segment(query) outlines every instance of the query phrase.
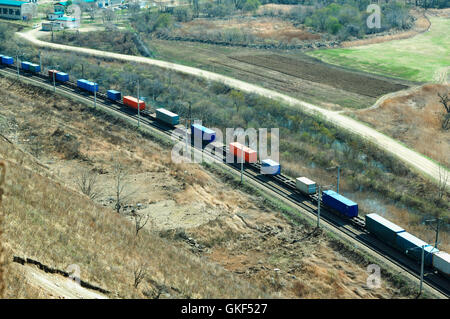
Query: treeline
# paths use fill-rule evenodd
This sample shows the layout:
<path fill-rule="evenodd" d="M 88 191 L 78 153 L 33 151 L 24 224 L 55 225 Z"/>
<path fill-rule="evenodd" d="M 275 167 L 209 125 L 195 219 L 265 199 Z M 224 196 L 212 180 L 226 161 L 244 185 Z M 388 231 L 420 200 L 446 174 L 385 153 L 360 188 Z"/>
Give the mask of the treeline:
<path fill-rule="evenodd" d="M 436 8 L 441 9 L 450 7 L 450 0 L 381 0 L 380 2 L 383 4 L 388 4 L 394 2 L 400 2 L 406 5 L 408 5 L 425 8 Z M 345 0 L 261 0 L 261 4 L 266 4 L 270 3 L 279 4 L 287 4 L 294 5 L 301 4 L 299 5 L 320 6 L 326 6 L 332 3 L 346 4 L 353 1 Z M 366 6 L 372 2 L 369 0 L 359 0 L 358 3 L 361 3 L 362 6 Z"/>

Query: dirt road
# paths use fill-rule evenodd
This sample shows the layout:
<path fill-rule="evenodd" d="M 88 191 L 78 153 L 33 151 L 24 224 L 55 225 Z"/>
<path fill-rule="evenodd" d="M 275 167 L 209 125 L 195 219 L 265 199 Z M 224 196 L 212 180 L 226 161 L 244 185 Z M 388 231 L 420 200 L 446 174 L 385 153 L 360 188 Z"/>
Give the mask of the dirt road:
<path fill-rule="evenodd" d="M 306 112 L 312 114 L 318 114 L 322 116 L 330 122 L 337 126 L 348 130 L 372 142 L 380 147 L 396 156 L 418 172 L 430 177 L 435 181 L 439 181 L 440 175 L 439 165 L 419 153 L 404 146 L 400 143 L 360 122 L 334 111 L 330 111 L 317 106 L 297 99 L 284 94 L 233 78 L 219 74 L 191 67 L 173 63 L 149 58 L 134 56 L 102 51 L 86 48 L 76 47 L 46 42 L 38 39 L 39 34 L 47 34 L 36 30 L 32 30 L 21 33 L 17 33 L 19 37 L 39 47 L 44 47 L 62 51 L 76 52 L 93 56 L 140 63 L 156 66 L 199 77 L 213 81 L 221 82 L 229 86 L 248 93 L 255 93 L 265 97 L 277 100 L 296 108 L 301 108 Z M 450 187 L 450 178 L 446 183 Z"/>

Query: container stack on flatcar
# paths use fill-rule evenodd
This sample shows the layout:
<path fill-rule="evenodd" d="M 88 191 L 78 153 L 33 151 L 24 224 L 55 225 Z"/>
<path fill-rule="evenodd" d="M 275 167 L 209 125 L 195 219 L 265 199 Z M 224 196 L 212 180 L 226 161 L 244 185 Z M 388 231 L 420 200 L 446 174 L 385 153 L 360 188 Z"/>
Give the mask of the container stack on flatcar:
<path fill-rule="evenodd" d="M 299 190 L 303 193 L 309 195 L 315 194 L 316 192 L 316 182 L 315 182 L 311 180 L 306 177 L 298 177 L 300 178 L 296 178 L 296 188 Z"/>
<path fill-rule="evenodd" d="M 4 65 L 13 65 L 14 63 L 14 59 L 12 57 L 6 56 L 2 56 L 1 59 L 1 63 Z"/>
<path fill-rule="evenodd" d="M 402 252 L 407 254 L 411 258 L 417 261 L 421 260 L 422 251 L 422 247 L 425 246 L 424 251 L 424 257 L 425 265 L 430 266 L 432 263 L 432 254 L 439 251 L 439 250 L 430 245 L 422 240 L 407 232 L 403 232 L 398 234 L 397 233 L 396 242 L 396 248 Z"/>
<path fill-rule="evenodd" d="M 156 109 L 156 119 L 164 123 L 169 125 L 174 126 L 179 124 L 179 115 L 171 112 L 163 108 L 160 108 Z"/>
<path fill-rule="evenodd" d="M 210 129 L 199 124 L 192 124 L 191 127 L 191 135 L 194 142 L 196 138 L 198 138 L 204 143 L 210 143 L 215 141 L 216 136 L 216 132 Z"/>
<path fill-rule="evenodd" d="M 238 142 L 232 142 L 234 143 L 230 143 L 229 148 L 231 153 L 238 159 L 239 159 L 244 156 L 244 161 L 248 163 L 256 163 L 257 161 L 257 152 L 254 150 L 250 148 L 245 146 Z"/>
<path fill-rule="evenodd" d="M 26 61 L 22 61 L 21 64 L 22 71 L 23 70 L 27 71 L 31 69 L 30 68 L 31 63 Z"/>
<path fill-rule="evenodd" d="M 386 243 L 392 246 L 396 246 L 397 235 L 400 233 L 405 232 L 403 228 L 393 223 L 379 215 L 375 213 L 365 215 L 366 226 L 367 230 Z"/>
<path fill-rule="evenodd" d="M 331 190 L 325 190 L 322 195 L 322 200 L 324 204 L 345 216 L 351 218 L 358 216 L 358 204 L 343 196 Z"/>
<path fill-rule="evenodd" d="M 33 73 L 38 73 L 42 70 L 41 69 L 39 64 L 30 63 L 29 66 L 28 70 Z"/>
<path fill-rule="evenodd" d="M 69 81 L 69 75 L 67 73 L 61 72 L 57 72 L 56 75 L 56 81 L 61 82 L 65 82 Z"/>
<path fill-rule="evenodd" d="M 78 80 L 77 81 L 77 87 L 83 90 L 85 90 L 92 93 L 97 92 L 98 92 L 99 88 L 98 84 L 84 79 L 80 79 Z"/>
<path fill-rule="evenodd" d="M 141 111 L 145 110 L 146 105 L 144 101 L 141 100 L 137 101 L 139 100 L 135 97 L 129 96 L 124 96 L 123 99 L 124 106 L 125 105 L 136 110 L 138 110 L 138 104 L 139 106 L 139 111 Z"/>
<path fill-rule="evenodd" d="M 271 159 L 266 159 L 261 161 L 261 173 L 267 175 L 279 175 L 281 172 L 281 165 L 277 162 L 276 162 Z"/>
<path fill-rule="evenodd" d="M 121 92 L 114 90 L 108 90 L 107 93 L 108 100 L 109 99 L 113 101 L 121 101 Z"/>
<path fill-rule="evenodd" d="M 432 262 L 433 268 L 435 268 L 438 272 L 447 277 L 450 278 L 450 254 L 447 253 L 443 251 L 433 253 Z"/>

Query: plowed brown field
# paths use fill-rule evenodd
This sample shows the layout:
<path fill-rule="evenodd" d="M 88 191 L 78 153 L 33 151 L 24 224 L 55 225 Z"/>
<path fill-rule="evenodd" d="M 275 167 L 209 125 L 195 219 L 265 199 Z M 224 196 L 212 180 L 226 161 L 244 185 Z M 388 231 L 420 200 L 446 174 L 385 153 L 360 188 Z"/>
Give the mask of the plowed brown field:
<path fill-rule="evenodd" d="M 270 54 L 266 55 L 257 55 L 231 56 L 230 58 L 250 64 L 255 65 L 296 77 L 313 82 L 321 83 L 347 91 L 375 98 L 391 92 L 398 91 L 407 88 L 407 86 L 393 81 L 385 80 L 372 76 L 356 72 L 353 72 L 327 65 L 323 63 L 291 58 L 275 54 Z"/>

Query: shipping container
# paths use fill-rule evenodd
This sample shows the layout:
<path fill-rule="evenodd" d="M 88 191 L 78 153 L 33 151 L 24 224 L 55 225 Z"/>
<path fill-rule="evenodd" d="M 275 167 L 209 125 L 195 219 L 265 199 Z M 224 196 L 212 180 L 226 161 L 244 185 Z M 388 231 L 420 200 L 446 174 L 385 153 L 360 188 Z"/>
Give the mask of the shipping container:
<path fill-rule="evenodd" d="M 434 253 L 432 257 L 432 266 L 442 274 L 448 277 L 450 277 L 450 254 L 447 253 L 442 251 L 441 251 Z"/>
<path fill-rule="evenodd" d="M 235 157 L 239 159 L 244 155 L 244 161 L 248 163 L 256 163 L 257 161 L 257 152 L 254 150 L 245 146 L 238 142 L 234 142 L 229 144 L 230 151 Z M 243 151 L 243 155 L 242 154 Z"/>
<path fill-rule="evenodd" d="M 56 74 L 60 71 L 54 70 L 49 70 L 48 73 L 49 77 L 53 82 L 53 75 L 55 78 L 55 82 L 56 80 Z"/>
<path fill-rule="evenodd" d="M 407 232 L 403 232 L 398 234 L 397 233 L 396 242 L 396 248 L 411 258 L 417 261 L 421 262 L 422 246 L 425 246 L 424 255 L 425 265 L 429 266 L 432 265 L 432 254 L 439 251 L 439 250 L 430 245 L 422 240 Z"/>
<path fill-rule="evenodd" d="M 109 90 L 108 89 L 107 94 L 108 99 L 115 101 L 120 101 L 121 99 L 121 92 L 114 90 Z"/>
<path fill-rule="evenodd" d="M 309 195 L 317 193 L 316 192 L 316 182 L 315 182 L 311 180 L 306 177 L 298 177 L 300 178 L 296 178 L 296 188 L 302 192 Z"/>
<path fill-rule="evenodd" d="M 322 199 L 323 203 L 331 208 L 344 215 L 350 218 L 356 217 L 358 214 L 358 205 L 354 202 L 347 198 L 331 190 L 325 190 L 322 195 Z"/>
<path fill-rule="evenodd" d="M 404 232 L 405 230 L 401 227 L 393 223 L 379 215 L 375 213 L 372 213 L 365 216 L 365 222 L 367 230 L 374 235 L 379 238 L 384 242 L 395 247 L 396 243 L 397 234 Z"/>
<path fill-rule="evenodd" d="M 277 175 L 281 173 L 281 165 L 277 162 L 274 161 L 270 159 L 266 159 L 261 162 L 261 172 L 262 174 L 271 175 Z"/>
<path fill-rule="evenodd" d="M 36 73 L 39 73 L 40 71 L 40 65 L 31 63 L 29 65 L 29 71 Z"/>
<path fill-rule="evenodd" d="M 84 79 L 81 79 L 77 80 L 77 87 L 78 87 L 84 90 L 91 92 L 91 93 L 98 92 L 98 84 Z"/>
<path fill-rule="evenodd" d="M 27 72 L 30 68 L 30 64 L 31 64 L 30 62 L 22 61 L 21 63 L 21 67 L 23 70 L 27 70 Z"/>
<path fill-rule="evenodd" d="M 133 108 L 133 109 L 138 110 L 138 101 L 139 103 L 139 110 L 141 111 L 145 110 L 145 102 L 141 100 L 137 101 L 139 100 L 135 97 L 129 96 L 124 96 L 123 99 L 123 103 L 127 106 Z"/>
<path fill-rule="evenodd" d="M 69 81 L 69 74 L 62 72 L 57 72 L 56 75 L 56 80 L 60 82 L 65 82 Z"/>
<path fill-rule="evenodd" d="M 191 126 L 191 135 L 194 140 L 198 137 L 202 140 L 203 143 L 209 143 L 214 142 L 214 141 L 216 137 L 216 132 L 199 124 L 194 124 L 192 125 Z"/>
<path fill-rule="evenodd" d="M 161 121 L 167 124 L 174 126 L 179 124 L 179 115 L 178 115 L 167 110 L 163 108 L 159 108 L 157 109 L 156 110 L 156 119 Z"/>
<path fill-rule="evenodd" d="M 14 59 L 12 57 L 6 56 L 2 56 L 2 64 L 6 65 L 10 65 L 14 64 Z"/>

